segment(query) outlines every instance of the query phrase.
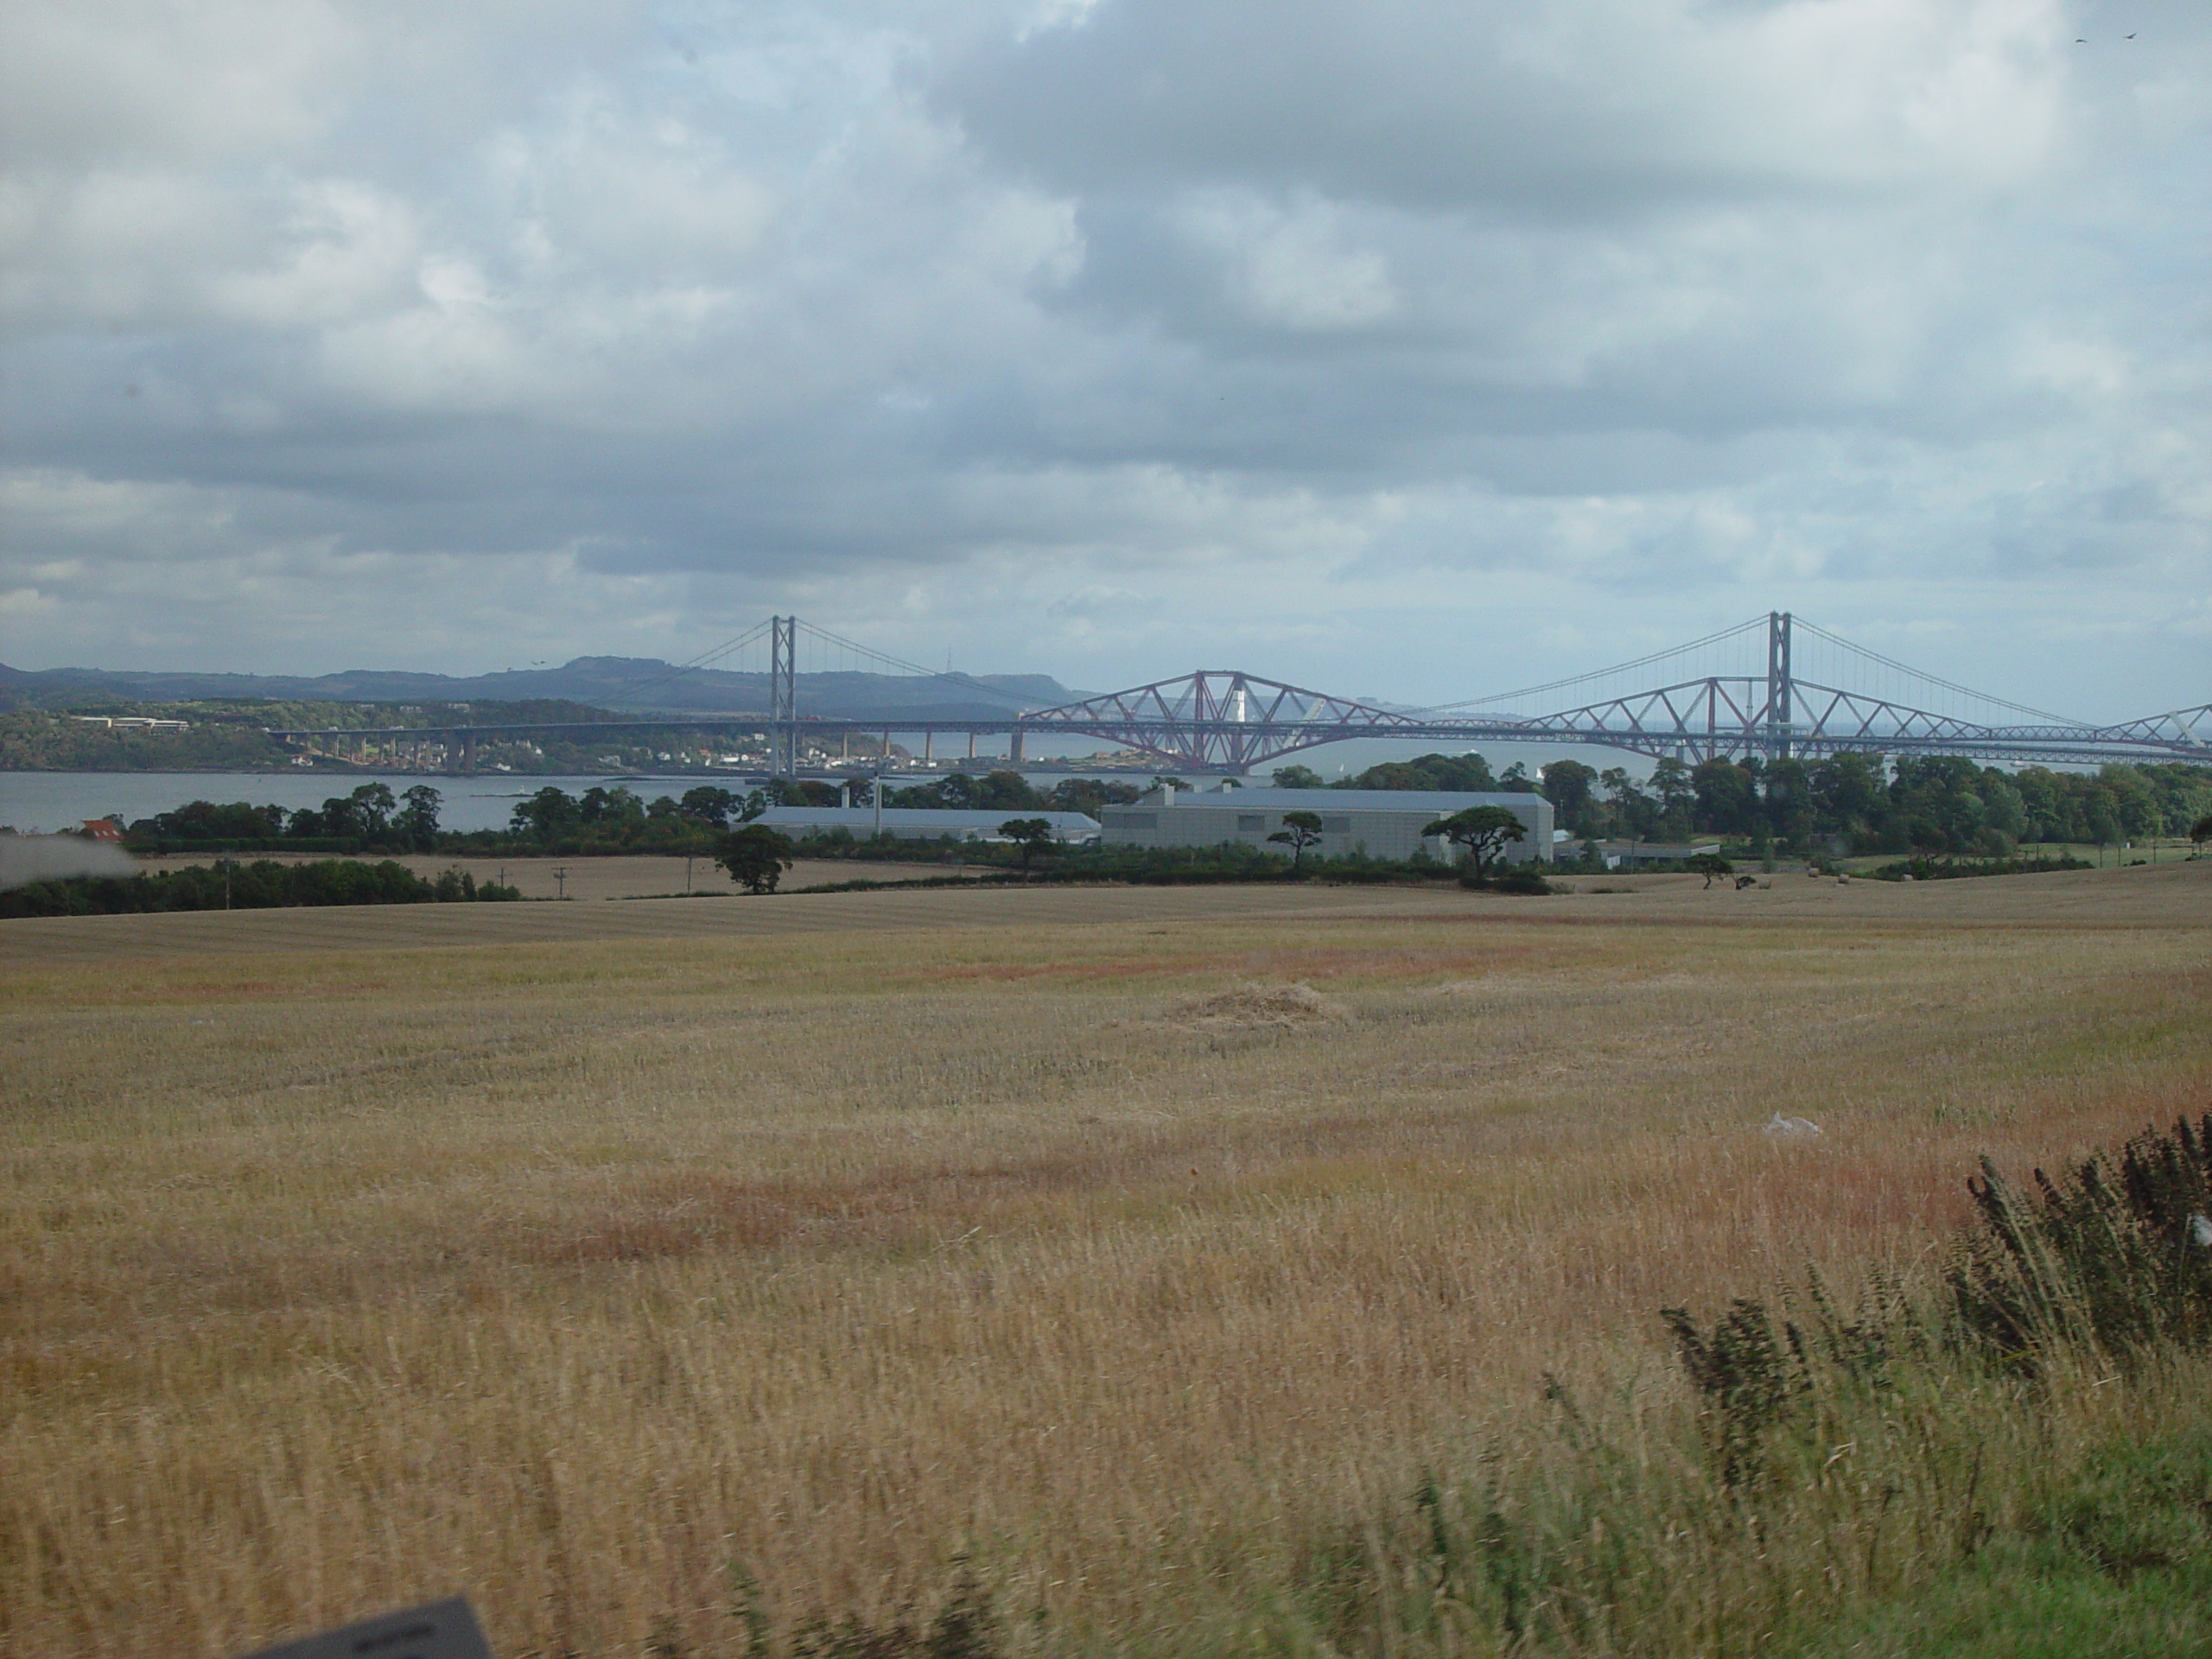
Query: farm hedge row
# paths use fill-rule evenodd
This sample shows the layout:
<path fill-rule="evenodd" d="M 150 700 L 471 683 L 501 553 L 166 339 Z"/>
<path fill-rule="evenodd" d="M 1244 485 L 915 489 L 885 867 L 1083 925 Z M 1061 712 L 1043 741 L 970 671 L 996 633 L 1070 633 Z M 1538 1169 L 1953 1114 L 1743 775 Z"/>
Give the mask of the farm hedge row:
<path fill-rule="evenodd" d="M 0 894 L 0 918 L 207 910 L 476 901 L 514 901 L 521 896 L 514 887 L 478 882 L 468 874 L 449 870 L 427 881 L 391 860 L 372 864 L 334 859 L 299 865 L 265 861 L 121 877 L 78 877 L 34 882 Z"/>

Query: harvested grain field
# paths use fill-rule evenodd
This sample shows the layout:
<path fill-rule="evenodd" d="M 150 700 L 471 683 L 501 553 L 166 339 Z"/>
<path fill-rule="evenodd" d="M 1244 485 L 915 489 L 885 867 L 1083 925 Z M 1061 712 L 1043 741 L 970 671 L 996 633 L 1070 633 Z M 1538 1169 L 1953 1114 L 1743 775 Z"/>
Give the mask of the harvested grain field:
<path fill-rule="evenodd" d="M 709 857 L 657 855 L 504 857 L 423 854 L 394 855 L 391 860 L 427 880 L 449 869 L 465 872 L 480 882 L 496 881 L 516 887 L 525 899 L 585 902 L 691 895 L 736 896 L 737 888 Z M 780 881 L 786 892 L 858 880 L 893 881 L 970 873 L 966 866 L 805 858 L 796 860 Z M 212 864 L 213 855 L 171 855 L 143 857 L 138 861 L 148 873 Z M 314 863 L 327 855 L 277 853 L 239 855 L 246 861 L 264 857 L 285 863 Z"/>
<path fill-rule="evenodd" d="M 2024 1168 L 2204 1105 L 2212 1065 L 2212 864 L 1906 886 L 1786 880 L 1737 893 L 1661 878 L 1548 900 L 1338 888 L 1067 889 L 102 918 L 0 924 L 6 1058 L 0 1479 L 0 1649 L 13 1652 L 221 1656 L 398 1602 L 467 1589 L 503 1654 L 742 1653 L 750 1615 L 890 1617 L 974 1572 L 1029 1649 L 1166 1651 L 1284 1596 L 1315 1550 L 1438 1459 L 1526 1417 L 1546 1370 L 1599 1394 L 1653 1371 L 1660 1305 L 1712 1304 L 1800 1268 L 1916 1274 L 1980 1152 Z M 1803 1142 L 1760 1134 L 1774 1112 L 1822 1126 Z"/>

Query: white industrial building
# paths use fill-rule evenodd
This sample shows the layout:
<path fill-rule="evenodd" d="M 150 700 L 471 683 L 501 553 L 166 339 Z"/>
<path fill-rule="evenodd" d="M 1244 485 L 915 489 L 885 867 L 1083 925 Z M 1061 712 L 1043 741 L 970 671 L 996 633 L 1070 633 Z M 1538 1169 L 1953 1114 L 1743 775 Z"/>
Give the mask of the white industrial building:
<path fill-rule="evenodd" d="M 1313 855 L 1329 858 L 1359 855 L 1394 861 L 1410 859 L 1421 849 L 1442 862 L 1456 861 L 1461 852 L 1440 837 L 1423 838 L 1424 827 L 1470 808 L 1497 805 L 1512 812 L 1524 825 L 1525 839 L 1505 849 L 1508 862 L 1552 861 L 1554 823 L 1553 805 L 1541 796 L 1527 793 L 1223 787 L 1194 792 L 1155 788 L 1134 805 L 1103 807 L 1101 836 L 1103 844 L 1150 848 L 1200 848 L 1240 843 L 1289 857 L 1290 849 L 1267 837 L 1283 829 L 1283 815 L 1294 811 L 1313 812 L 1321 819 L 1321 839 L 1309 849 Z"/>
<path fill-rule="evenodd" d="M 987 840 L 999 838 L 1001 825 L 1012 819 L 1042 818 L 1050 823 L 1056 841 L 1078 843 L 1096 840 L 1102 834 L 1100 822 L 1083 813 L 1056 811 L 945 810 L 904 808 L 772 806 L 756 821 L 795 838 L 845 830 L 859 840 L 883 833 L 902 840 Z"/>

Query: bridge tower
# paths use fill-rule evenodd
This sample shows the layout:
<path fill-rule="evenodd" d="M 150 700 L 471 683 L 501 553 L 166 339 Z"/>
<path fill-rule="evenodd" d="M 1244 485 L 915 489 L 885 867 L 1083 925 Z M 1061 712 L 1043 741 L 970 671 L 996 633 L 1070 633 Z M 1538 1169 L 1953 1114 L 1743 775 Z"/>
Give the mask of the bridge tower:
<path fill-rule="evenodd" d="M 1791 653 L 1793 618 L 1789 613 L 1770 613 L 1768 620 L 1767 715 L 1766 754 L 1770 760 L 1789 757 L 1792 752 L 1793 730 Z"/>
<path fill-rule="evenodd" d="M 771 745 L 770 768 L 772 775 L 787 778 L 796 775 L 798 755 L 796 652 L 796 615 L 788 617 L 771 616 Z"/>

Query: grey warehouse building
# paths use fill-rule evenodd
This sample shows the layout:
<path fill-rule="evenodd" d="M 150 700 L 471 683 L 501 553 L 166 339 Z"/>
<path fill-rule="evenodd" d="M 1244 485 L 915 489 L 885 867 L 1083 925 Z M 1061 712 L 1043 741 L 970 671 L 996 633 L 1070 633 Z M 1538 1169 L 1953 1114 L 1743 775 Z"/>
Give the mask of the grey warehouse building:
<path fill-rule="evenodd" d="M 769 808 L 757 822 L 796 837 L 845 830 L 859 840 L 880 834 L 903 840 L 934 840 L 944 838 L 984 840 L 998 839 L 1001 824 L 1014 818 L 1044 818 L 1058 842 L 1080 843 L 1096 839 L 1101 834 L 1099 823 L 1084 813 L 1051 811 L 938 810 L 906 808 L 777 806 Z"/>
<path fill-rule="evenodd" d="M 1321 817 L 1321 839 L 1311 850 L 1322 858 L 1361 855 L 1385 860 L 1408 860 L 1420 849 L 1446 862 L 1459 854 L 1440 837 L 1423 840 L 1421 831 L 1429 823 L 1476 806 L 1501 806 L 1522 820 L 1527 837 L 1506 849 L 1509 861 L 1552 861 L 1554 813 L 1550 802 L 1529 793 L 1224 788 L 1205 792 L 1150 791 L 1135 805 L 1104 807 L 1100 813 L 1103 845 L 1198 848 L 1238 842 L 1288 856 L 1288 849 L 1267 842 L 1269 835 L 1281 830 L 1284 813 L 1309 810 Z"/>

